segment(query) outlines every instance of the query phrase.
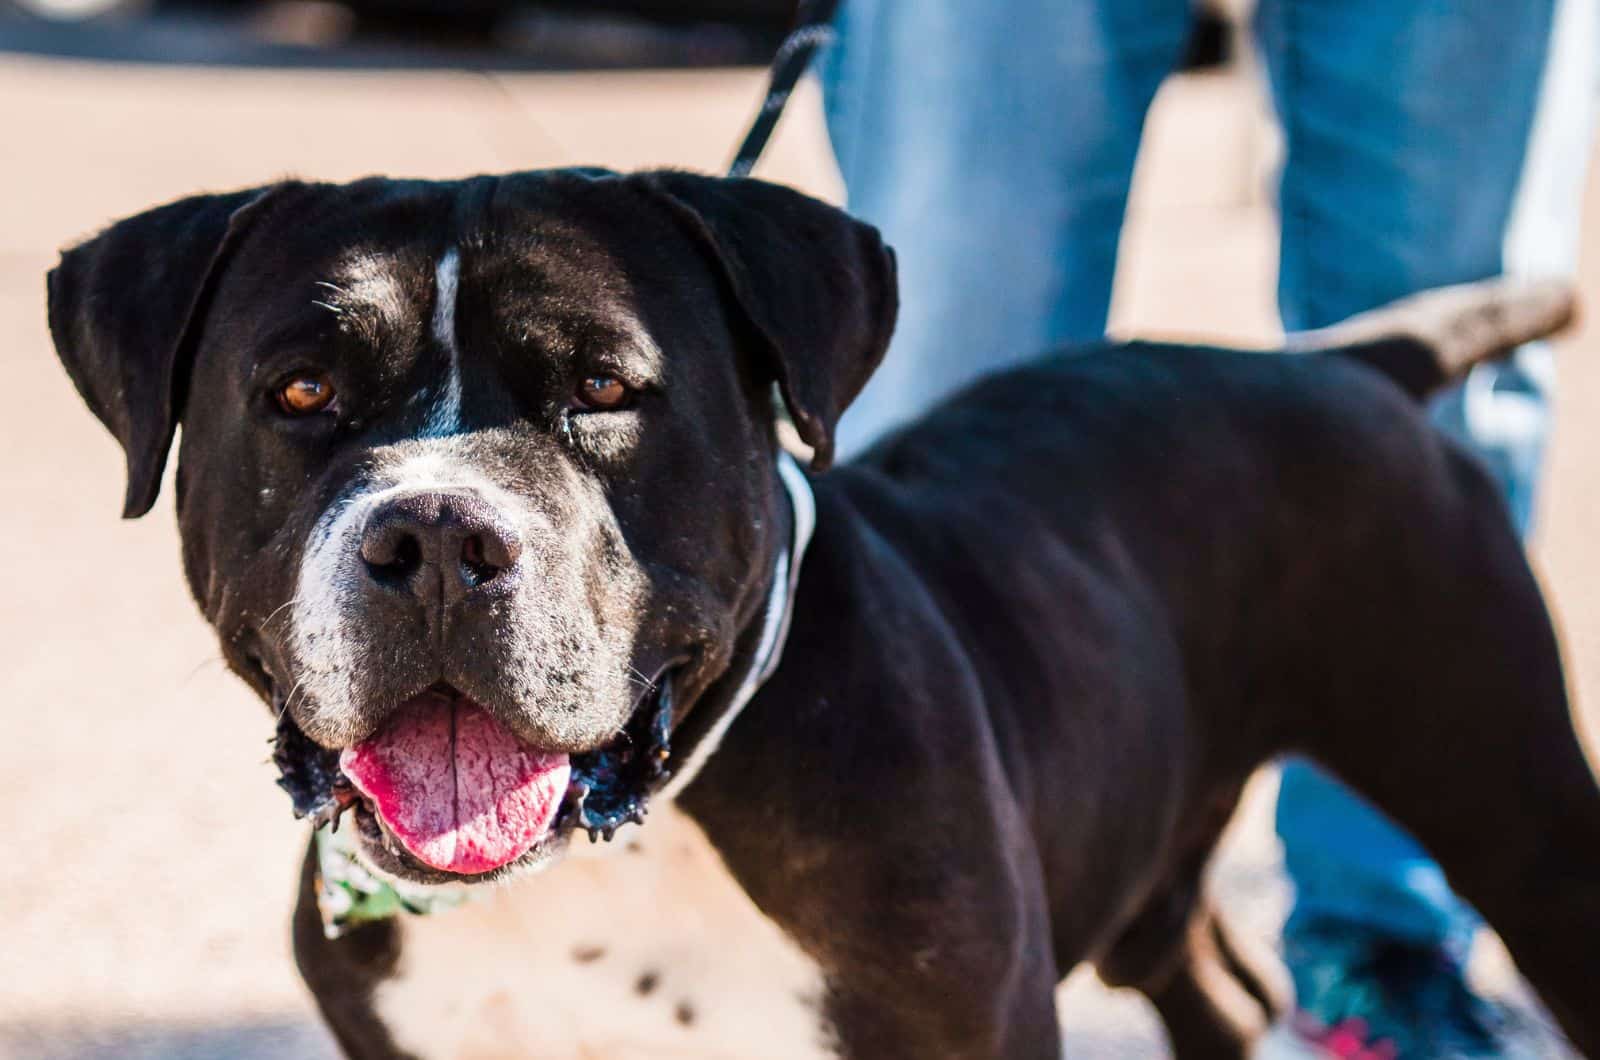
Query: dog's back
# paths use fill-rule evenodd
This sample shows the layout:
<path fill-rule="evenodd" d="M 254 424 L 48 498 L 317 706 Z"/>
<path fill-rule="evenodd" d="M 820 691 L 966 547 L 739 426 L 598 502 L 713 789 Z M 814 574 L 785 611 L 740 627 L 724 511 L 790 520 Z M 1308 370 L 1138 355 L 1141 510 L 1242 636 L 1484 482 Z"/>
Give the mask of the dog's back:
<path fill-rule="evenodd" d="M 1146 989 L 1178 1024 L 1193 1024 L 1197 976 L 1178 974 L 1217 930 L 1200 896 L 1199 875 L 1250 771 L 1275 754 L 1300 751 L 1321 760 L 1410 827 L 1439 858 L 1457 887 L 1494 921 L 1566 1026 L 1579 1029 L 1581 924 L 1600 928 L 1600 796 L 1572 732 L 1553 632 L 1502 500 L 1478 461 L 1430 425 L 1418 400 L 1478 361 L 1561 326 L 1571 314 L 1570 298 L 1555 288 L 1475 284 L 1320 337 L 1325 353 L 1287 357 L 1138 343 L 1063 354 L 981 382 L 835 476 L 838 492 L 909 564 L 970 658 L 1009 784 L 1038 844 L 1061 966 L 1095 953 L 1107 979 Z"/>

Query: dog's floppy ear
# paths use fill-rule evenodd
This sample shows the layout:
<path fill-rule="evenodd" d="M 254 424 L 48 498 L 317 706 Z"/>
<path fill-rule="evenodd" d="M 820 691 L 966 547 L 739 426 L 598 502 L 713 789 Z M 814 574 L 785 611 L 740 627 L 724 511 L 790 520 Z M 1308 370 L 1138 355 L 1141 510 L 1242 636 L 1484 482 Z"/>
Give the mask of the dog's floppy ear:
<path fill-rule="evenodd" d="M 882 359 L 894 325 L 898 304 L 894 257 L 876 229 L 831 206 L 787 188 L 757 180 L 708 177 L 678 172 L 657 172 L 640 178 L 676 207 L 715 258 L 752 333 L 763 347 L 799 436 L 814 450 L 813 467 L 819 471 L 831 464 L 837 421 Z"/>
<path fill-rule="evenodd" d="M 124 448 L 127 470 L 124 518 L 143 516 L 154 504 L 186 389 L 197 323 L 203 319 L 218 269 L 254 207 L 279 185 L 230 193 L 193 196 L 120 221 L 98 235 L 64 251 L 47 279 L 49 325 L 59 357 L 84 401 Z"/>

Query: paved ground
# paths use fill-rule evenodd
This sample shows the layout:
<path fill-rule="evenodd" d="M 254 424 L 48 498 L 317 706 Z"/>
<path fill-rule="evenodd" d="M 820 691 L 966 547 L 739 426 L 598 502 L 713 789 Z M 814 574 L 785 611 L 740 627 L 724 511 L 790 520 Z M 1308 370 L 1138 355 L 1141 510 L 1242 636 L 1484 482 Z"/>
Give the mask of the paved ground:
<path fill-rule="evenodd" d="M 591 75 L 339 72 L 100 65 L 0 55 L 0 109 L 6 194 L 0 197 L 0 331 L 7 407 L 0 419 L 0 586 L 0 699 L 9 706 L 9 739 L 0 742 L 0 820 L 14 852 L 0 861 L 6 927 L 0 949 L 0 1056 L 263 1058 L 329 1054 L 291 969 L 284 927 L 301 833 L 266 767 L 267 716 L 225 672 L 181 585 L 169 499 L 141 523 L 118 524 L 121 454 L 77 402 L 48 349 L 41 282 L 56 247 L 118 215 L 198 189 L 233 187 L 291 173 L 340 179 L 375 172 L 441 176 L 562 163 L 719 167 L 760 91 L 751 72 Z M 1191 78 L 1171 86 L 1159 103 L 1119 278 L 1115 319 L 1120 330 L 1271 339 L 1272 223 L 1259 189 L 1269 142 L 1248 77 Z M 1600 444 L 1600 371 L 1595 333 L 1569 343 L 1538 556 L 1560 610 L 1578 691 L 1600 692 L 1600 564 L 1586 549 L 1600 523 L 1600 470 L 1584 457 Z M 1232 914 L 1268 938 L 1285 902 L 1262 798 L 1244 816 L 1218 876 Z M 1064 994 L 1074 1056 L 1149 1057 L 1161 1048 L 1143 1004 L 1079 979 Z M 764 172 L 834 198 L 839 188 L 822 149 L 815 100 L 802 97 Z M 1600 269 L 1600 223 L 1586 226 L 1590 278 Z M 1497 990 L 1511 982 L 1503 965 L 1486 959 L 1482 970 Z"/>

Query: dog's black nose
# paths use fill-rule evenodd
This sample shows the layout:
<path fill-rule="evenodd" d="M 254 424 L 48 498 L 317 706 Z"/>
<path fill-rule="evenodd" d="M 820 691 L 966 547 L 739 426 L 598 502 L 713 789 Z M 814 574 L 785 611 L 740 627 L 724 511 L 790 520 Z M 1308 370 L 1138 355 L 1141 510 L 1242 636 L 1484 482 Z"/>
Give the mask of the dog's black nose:
<path fill-rule="evenodd" d="M 492 506 L 471 492 L 410 492 L 387 500 L 370 514 L 363 530 L 360 554 L 372 579 L 385 587 L 407 590 L 427 603 L 437 595 L 447 605 L 513 568 L 522 552 L 518 532 Z"/>

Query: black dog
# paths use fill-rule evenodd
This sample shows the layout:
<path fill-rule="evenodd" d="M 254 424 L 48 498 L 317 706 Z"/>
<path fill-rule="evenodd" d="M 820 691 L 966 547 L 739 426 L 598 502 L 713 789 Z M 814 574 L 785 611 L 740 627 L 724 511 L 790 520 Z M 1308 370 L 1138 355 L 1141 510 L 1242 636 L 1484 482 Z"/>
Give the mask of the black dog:
<path fill-rule="evenodd" d="M 455 182 L 294 183 L 184 200 L 124 221 L 67 253 L 49 281 L 52 334 L 74 383 L 127 451 L 129 517 L 151 508 L 177 424 L 184 425 L 176 485 L 186 573 L 231 665 L 281 716 L 278 762 L 299 810 L 346 828 L 308 858 L 295 935 L 301 970 L 351 1055 L 1045 1057 L 1059 1054 L 1055 984 L 1082 960 L 1154 999 L 1182 1056 L 1239 1056 L 1270 1018 L 1271 996 L 1228 943 L 1200 889 L 1201 871 L 1248 775 L 1275 754 L 1304 751 L 1355 784 L 1419 836 L 1497 929 L 1576 1045 L 1600 1056 L 1600 795 L 1572 731 L 1554 635 L 1518 542 L 1486 473 L 1420 416 L 1415 399 L 1476 360 L 1557 327 L 1571 310 L 1564 292 L 1489 284 L 1453 290 L 1334 333 L 1365 340 L 1329 353 L 1282 357 L 1146 344 L 1080 350 L 985 380 L 852 464 L 810 479 L 781 466 L 770 395 L 774 381 L 818 471 L 830 464 L 833 425 L 883 355 L 897 307 L 892 257 L 871 228 L 780 186 L 677 174 L 559 171 Z M 650 808 L 648 823 L 555 865 L 575 829 L 606 838 Z M 418 907 L 467 896 L 460 909 L 385 917 L 349 894 Z M 550 871 L 494 889 L 465 886 L 544 866 Z M 356 890 L 328 875 L 342 855 Z M 1422 337 L 1393 337 L 1412 313 Z"/>

